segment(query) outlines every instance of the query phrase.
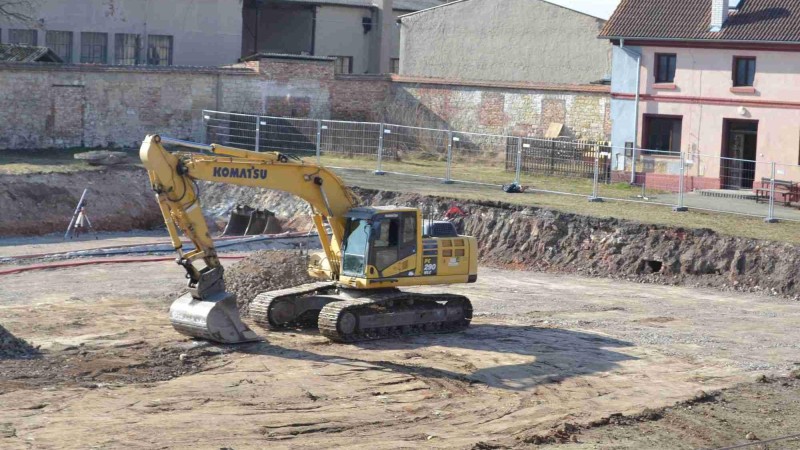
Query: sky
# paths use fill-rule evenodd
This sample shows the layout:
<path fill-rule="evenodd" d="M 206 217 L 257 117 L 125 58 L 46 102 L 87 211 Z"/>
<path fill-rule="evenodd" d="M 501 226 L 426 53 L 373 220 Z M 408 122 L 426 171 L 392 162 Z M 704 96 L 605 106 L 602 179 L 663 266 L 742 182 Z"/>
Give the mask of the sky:
<path fill-rule="evenodd" d="M 620 1 L 621 0 L 547 0 L 547 1 L 573 9 L 605 19 L 609 18 Z"/>

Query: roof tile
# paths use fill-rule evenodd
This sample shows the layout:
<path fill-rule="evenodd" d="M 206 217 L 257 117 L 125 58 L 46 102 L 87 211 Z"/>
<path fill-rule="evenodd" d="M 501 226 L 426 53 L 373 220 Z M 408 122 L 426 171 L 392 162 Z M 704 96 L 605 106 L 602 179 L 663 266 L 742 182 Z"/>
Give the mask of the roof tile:
<path fill-rule="evenodd" d="M 609 38 L 626 38 L 694 40 L 782 42 L 792 43 L 800 42 L 800 0 L 743 0 L 738 11 L 732 11 L 721 32 L 709 32 L 710 25 L 712 0 L 623 0 L 599 36 Z"/>

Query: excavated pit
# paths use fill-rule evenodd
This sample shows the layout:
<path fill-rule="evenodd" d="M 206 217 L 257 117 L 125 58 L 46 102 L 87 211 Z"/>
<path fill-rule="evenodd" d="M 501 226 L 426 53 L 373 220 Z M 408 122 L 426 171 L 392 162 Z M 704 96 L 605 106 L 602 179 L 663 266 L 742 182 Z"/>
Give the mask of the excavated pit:
<path fill-rule="evenodd" d="M 0 236 L 25 235 L 40 235 L 65 231 L 84 189 L 88 188 L 86 212 L 94 228 L 99 231 L 128 231 L 136 229 L 150 229 L 163 226 L 163 220 L 154 198 L 146 172 L 136 166 L 118 166 L 101 170 L 64 173 L 43 173 L 20 175 L 0 175 L 0 191 L 6 194 L 0 196 L 0 211 L 4 212 L 0 223 Z"/>
<path fill-rule="evenodd" d="M 464 201 L 450 198 L 354 188 L 363 205 L 396 205 L 425 207 L 439 218 L 455 203 L 469 214 L 456 220 L 461 230 L 478 238 L 481 262 L 486 265 L 617 278 L 646 282 L 712 287 L 800 298 L 800 275 L 797 271 L 800 245 L 726 236 L 710 230 L 651 225 L 616 219 L 590 217 L 498 202 Z M 108 231 L 143 229 L 163 226 L 144 169 L 130 166 L 97 171 L 60 174 L 0 175 L 0 189 L 9 194 L 0 198 L 0 210 L 4 210 L 4 220 L 0 221 L 0 235 L 42 234 L 64 230 L 83 189 L 90 188 L 88 213 L 96 229 Z M 240 204 L 273 211 L 285 229 L 305 231 L 312 228 L 309 206 L 297 197 L 282 192 L 211 183 L 199 183 L 203 204 L 212 225 Z M 280 277 L 275 277 L 276 286 L 285 286 Z"/>
<path fill-rule="evenodd" d="M 589 217 L 534 207 L 528 207 L 493 201 L 481 202 L 394 192 L 353 188 L 362 205 L 395 205 L 421 207 L 437 218 L 442 218 L 447 210 L 456 204 L 468 214 L 456 220 L 458 228 L 478 238 L 480 263 L 493 266 L 614 278 L 653 283 L 707 287 L 800 298 L 800 273 L 796 270 L 800 257 L 800 246 L 795 244 L 726 236 L 707 229 L 693 229 L 645 224 L 618 219 Z M 300 228 L 311 226 L 308 206 L 297 198 L 284 193 L 235 187 L 209 185 L 204 191 L 204 202 L 223 210 L 241 202 L 259 208 L 268 208 Z"/>

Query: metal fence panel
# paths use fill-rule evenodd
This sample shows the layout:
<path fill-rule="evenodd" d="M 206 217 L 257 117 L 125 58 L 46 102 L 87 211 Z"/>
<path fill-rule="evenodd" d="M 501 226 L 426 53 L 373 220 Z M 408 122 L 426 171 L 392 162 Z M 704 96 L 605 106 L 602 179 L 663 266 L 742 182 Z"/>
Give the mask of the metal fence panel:
<path fill-rule="evenodd" d="M 255 150 L 257 120 L 256 116 L 250 115 L 231 113 L 204 111 L 204 118 L 206 125 L 206 143 L 213 143 L 250 150 Z"/>
<path fill-rule="evenodd" d="M 391 172 L 401 172 L 416 175 L 437 178 L 445 178 L 448 158 L 448 147 L 449 131 L 389 124 L 384 124 L 383 131 L 381 170 Z"/>
<path fill-rule="evenodd" d="M 638 149 L 634 152 L 626 152 L 622 149 L 607 147 L 601 150 L 603 165 L 606 175 L 598 184 L 598 197 L 605 199 L 611 199 L 651 203 L 672 206 L 678 206 L 681 187 L 681 154 L 674 152 Z M 620 155 L 623 170 L 611 171 L 611 157 L 614 153 Z"/>
<path fill-rule="evenodd" d="M 796 165 L 782 164 L 776 164 L 774 168 L 775 176 L 774 196 L 770 190 L 771 179 L 763 177 L 765 171 L 762 166 L 756 171 L 754 183 L 755 188 L 753 192 L 757 195 L 758 202 L 764 202 L 763 195 L 771 195 L 773 202 L 772 214 L 768 217 L 778 220 L 783 220 L 800 221 L 800 166 Z"/>
<path fill-rule="evenodd" d="M 450 170 L 450 180 L 500 185 L 512 183 L 515 177 L 516 153 L 516 145 L 512 155 L 508 154 L 509 136 L 478 133 L 460 132 L 453 131 L 452 136 Z M 513 158 L 510 168 L 508 158 Z M 516 144 L 516 139 L 512 139 Z"/>
<path fill-rule="evenodd" d="M 257 133 L 257 151 L 278 151 L 301 157 L 308 157 L 316 155 L 316 147 L 317 121 L 310 119 L 285 118 L 260 116 Z"/>
<path fill-rule="evenodd" d="M 273 117 L 204 110 L 207 142 L 260 151 L 278 151 L 304 157 L 316 157 L 324 166 L 426 177 L 448 182 L 473 183 L 497 186 L 516 182 L 533 191 L 580 196 L 596 201 L 602 199 L 670 206 L 679 212 L 687 208 L 761 217 L 770 220 L 800 220 L 800 166 L 721 157 L 694 152 L 686 153 L 611 147 L 609 143 L 583 140 L 546 139 L 454 131 L 392 124 Z"/>
<path fill-rule="evenodd" d="M 378 150 L 380 146 L 381 124 L 323 120 L 321 124 L 320 148 L 321 164 L 336 167 L 342 166 L 357 169 L 375 170 L 377 166 Z"/>
<path fill-rule="evenodd" d="M 754 189 L 761 187 L 762 183 L 756 181 L 756 177 L 766 177 L 771 180 L 772 174 L 771 163 L 767 163 L 726 158 L 713 155 L 691 154 L 686 156 L 686 206 L 694 209 L 726 212 L 763 217 L 769 215 L 769 200 L 764 202 L 757 198 Z M 769 181 L 765 185 L 772 185 Z"/>
<path fill-rule="evenodd" d="M 595 171 L 595 159 L 599 152 L 606 147 L 606 143 L 585 140 L 579 141 L 569 141 L 557 139 L 517 138 L 508 137 L 506 149 L 506 168 L 509 172 L 519 167 L 519 183 L 537 190 L 589 196 L 593 194 L 593 183 Z M 605 167 L 597 171 L 600 182 L 607 182 L 608 173 Z M 604 158 L 603 165 L 608 162 Z"/>

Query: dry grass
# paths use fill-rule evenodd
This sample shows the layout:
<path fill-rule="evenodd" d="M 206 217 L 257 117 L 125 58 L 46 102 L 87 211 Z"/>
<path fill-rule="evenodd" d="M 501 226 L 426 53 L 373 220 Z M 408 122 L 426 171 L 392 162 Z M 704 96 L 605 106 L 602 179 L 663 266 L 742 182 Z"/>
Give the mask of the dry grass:
<path fill-rule="evenodd" d="M 368 170 L 338 170 L 348 184 L 367 188 L 419 193 L 425 195 L 450 196 L 467 200 L 493 200 L 528 206 L 534 206 L 594 217 L 613 218 L 677 227 L 710 229 L 725 235 L 785 242 L 800 243 L 800 223 L 785 221 L 775 224 L 765 224 L 762 218 L 722 213 L 692 210 L 686 213 L 676 213 L 668 206 L 653 204 L 610 200 L 602 203 L 588 203 L 587 198 L 591 191 L 591 180 L 553 177 L 522 177 L 523 184 L 533 185 L 536 189 L 569 192 L 577 195 L 568 195 L 533 192 L 512 195 L 501 192 L 498 187 L 465 183 L 447 185 L 435 180 L 404 175 L 389 174 L 385 177 L 375 176 L 369 170 L 375 170 L 375 160 L 325 156 L 322 161 L 324 165 Z M 475 164 L 470 166 L 458 167 L 459 178 L 497 184 L 508 183 L 513 180 L 513 174 L 491 166 Z M 383 170 L 389 172 L 400 171 L 422 176 L 442 177 L 441 163 L 420 161 L 399 163 L 390 161 L 383 164 Z M 603 197 L 629 198 L 641 193 L 641 188 L 621 184 L 603 185 Z"/>
<path fill-rule="evenodd" d="M 0 151 L 0 174 L 20 175 L 29 174 L 68 173 L 90 170 L 99 170 L 101 167 L 90 166 L 86 161 L 74 159 L 74 155 L 88 150 L 81 148 L 74 149 L 40 150 L 27 151 L 15 150 L 6 150 Z"/>
<path fill-rule="evenodd" d="M 474 161 L 454 161 L 451 167 L 451 178 L 457 180 L 500 185 L 514 182 L 515 173 L 506 171 L 502 161 L 485 159 Z M 592 192 L 592 179 L 588 178 L 565 177 L 559 176 L 531 176 L 523 173 L 521 177 L 521 184 L 534 187 L 539 190 L 556 191 L 590 196 Z M 401 161 L 387 160 L 382 161 L 382 171 L 392 172 L 431 177 L 444 178 L 446 174 L 446 165 L 445 161 L 406 158 Z M 371 170 L 377 169 L 377 160 L 373 158 L 356 157 L 352 158 L 330 155 L 326 155 L 320 160 L 324 166 Z M 641 192 L 640 188 L 632 187 L 625 183 L 603 185 L 604 190 L 616 197 L 631 197 Z M 651 194 L 656 192 L 648 190 Z"/>

